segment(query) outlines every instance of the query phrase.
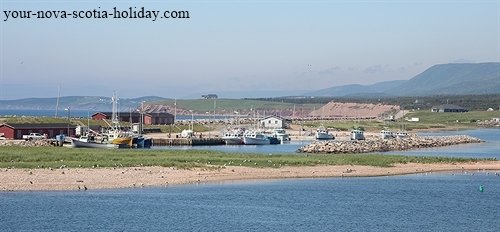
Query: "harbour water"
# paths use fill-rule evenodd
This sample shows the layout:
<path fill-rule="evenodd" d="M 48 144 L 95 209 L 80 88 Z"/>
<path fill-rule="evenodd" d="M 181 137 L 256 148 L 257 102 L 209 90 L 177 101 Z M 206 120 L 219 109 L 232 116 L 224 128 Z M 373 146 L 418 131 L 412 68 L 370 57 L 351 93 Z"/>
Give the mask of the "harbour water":
<path fill-rule="evenodd" d="M 477 158 L 495 158 L 500 161 L 500 129 L 477 129 L 475 130 L 464 130 L 454 131 L 434 132 L 418 133 L 419 135 L 428 136 L 459 135 L 469 135 L 485 141 L 484 143 L 466 144 L 457 145 L 444 147 L 426 148 L 403 151 L 397 151 L 385 152 L 382 154 L 416 155 L 421 156 L 441 156 L 454 157 Z M 274 154 L 297 154 L 296 150 L 303 146 L 309 144 L 313 141 L 292 141 L 289 143 L 274 145 L 241 145 L 219 146 L 189 146 L 157 147 L 152 149 L 188 149 L 211 150 L 215 150 L 228 152 L 249 153 Z"/>
<path fill-rule="evenodd" d="M 470 173 L 436 173 L 387 177 L 302 179 L 228 182 L 153 188 L 107 190 L 36 192 L 0 192 L 0 212 L 1 230 L 8 231 L 500 231 L 498 199 L 500 192 L 500 176 L 484 172 Z M 478 191 L 482 184 L 484 191 Z"/>

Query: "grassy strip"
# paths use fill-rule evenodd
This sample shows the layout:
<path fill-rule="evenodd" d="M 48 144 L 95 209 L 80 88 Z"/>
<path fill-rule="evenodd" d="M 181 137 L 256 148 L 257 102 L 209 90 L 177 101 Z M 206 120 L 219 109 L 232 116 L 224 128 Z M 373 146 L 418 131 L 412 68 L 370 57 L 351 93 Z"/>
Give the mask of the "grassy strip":
<path fill-rule="evenodd" d="M 227 153 L 215 151 L 185 150 L 134 150 L 130 149 L 116 150 L 92 149 L 80 149 L 49 147 L 13 147 L 0 147 L 0 168 L 51 168 L 68 167 L 73 168 L 80 167 L 84 168 L 101 167 L 120 167 L 157 166 L 186 168 L 222 166 L 242 166 L 263 168 L 268 167 L 295 166 L 336 165 L 359 165 L 388 167 L 398 163 L 444 163 L 477 161 L 477 159 L 437 157 L 420 157 L 372 154 L 340 154 L 334 155 L 318 154 L 312 155 L 308 154 L 278 155 L 251 154 L 243 153 Z"/>

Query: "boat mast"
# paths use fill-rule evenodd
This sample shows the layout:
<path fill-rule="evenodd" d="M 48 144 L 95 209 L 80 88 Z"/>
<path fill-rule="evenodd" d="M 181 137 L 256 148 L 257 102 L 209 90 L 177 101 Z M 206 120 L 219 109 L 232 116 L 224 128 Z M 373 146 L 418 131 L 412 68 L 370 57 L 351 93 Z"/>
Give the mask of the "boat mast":
<path fill-rule="evenodd" d="M 113 92 L 112 101 L 112 120 L 113 128 L 114 126 L 116 130 L 117 128 L 118 123 L 117 106 L 117 102 L 118 100 L 116 96 L 116 91 Z"/>
<path fill-rule="evenodd" d="M 175 125 L 177 110 L 176 112 L 177 100 L 175 97 L 174 104 L 174 123 Z"/>
<path fill-rule="evenodd" d="M 58 110 L 59 106 L 60 94 L 60 84 L 58 87 L 58 94 L 56 102 L 56 106 L 55 115 L 56 119 L 58 116 Z"/>

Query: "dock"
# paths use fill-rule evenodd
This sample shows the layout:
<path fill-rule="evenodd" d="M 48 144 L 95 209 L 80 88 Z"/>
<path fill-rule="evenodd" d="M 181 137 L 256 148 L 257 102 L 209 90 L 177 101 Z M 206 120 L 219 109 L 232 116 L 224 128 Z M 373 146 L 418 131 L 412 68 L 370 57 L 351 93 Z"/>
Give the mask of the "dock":
<path fill-rule="evenodd" d="M 152 141 L 152 145 L 155 146 L 202 146 L 219 145 L 223 145 L 226 143 L 220 138 L 153 138 Z"/>

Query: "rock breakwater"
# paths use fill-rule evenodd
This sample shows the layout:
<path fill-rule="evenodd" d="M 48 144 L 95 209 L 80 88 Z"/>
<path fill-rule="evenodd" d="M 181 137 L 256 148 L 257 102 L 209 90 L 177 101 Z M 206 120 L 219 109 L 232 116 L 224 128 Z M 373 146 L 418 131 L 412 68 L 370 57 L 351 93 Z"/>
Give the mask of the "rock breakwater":
<path fill-rule="evenodd" d="M 375 139 L 356 141 L 336 141 L 316 142 L 302 147 L 298 149 L 298 152 L 309 153 L 363 153 L 376 152 L 393 151 L 406 150 L 418 148 L 439 147 L 459 144 L 472 143 L 479 143 L 484 141 L 477 138 L 466 135 L 446 136 L 418 136 L 414 135 L 409 137 L 390 139 Z"/>

